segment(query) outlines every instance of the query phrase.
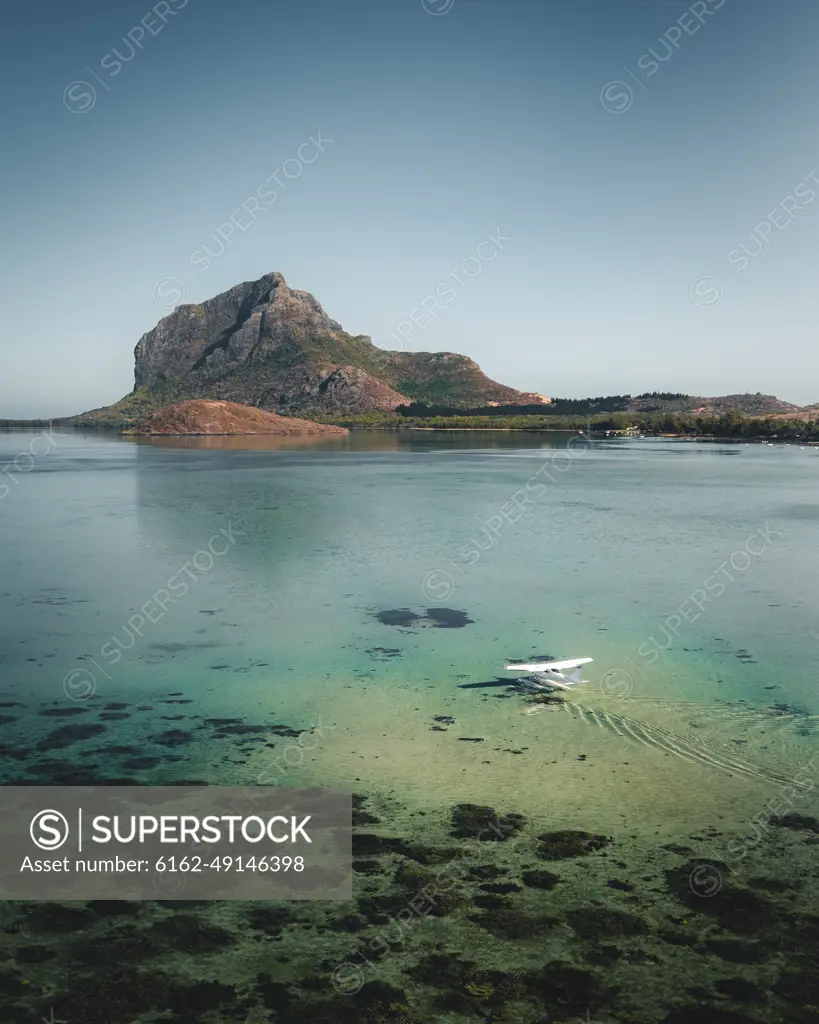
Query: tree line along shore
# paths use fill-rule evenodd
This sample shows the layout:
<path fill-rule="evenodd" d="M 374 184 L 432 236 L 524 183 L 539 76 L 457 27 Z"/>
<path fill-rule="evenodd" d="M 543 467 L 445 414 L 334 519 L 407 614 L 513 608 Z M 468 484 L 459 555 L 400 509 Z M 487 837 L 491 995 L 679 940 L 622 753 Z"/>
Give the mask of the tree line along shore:
<path fill-rule="evenodd" d="M 698 415 L 682 413 L 640 413 L 620 412 L 599 414 L 591 416 L 543 414 L 510 414 L 505 411 L 498 414 L 444 413 L 405 410 L 391 412 L 379 411 L 308 414 L 313 421 L 353 429 L 381 429 L 422 428 L 444 430 L 500 430 L 537 432 L 548 431 L 590 431 L 596 434 L 609 432 L 648 436 L 671 436 L 747 440 L 782 440 L 819 443 L 819 410 L 814 419 L 786 416 L 749 416 L 733 411 L 717 415 Z M 39 429 L 50 427 L 89 429 L 122 430 L 133 425 L 133 421 L 105 425 L 81 418 L 62 419 L 0 420 L 0 430 Z"/>

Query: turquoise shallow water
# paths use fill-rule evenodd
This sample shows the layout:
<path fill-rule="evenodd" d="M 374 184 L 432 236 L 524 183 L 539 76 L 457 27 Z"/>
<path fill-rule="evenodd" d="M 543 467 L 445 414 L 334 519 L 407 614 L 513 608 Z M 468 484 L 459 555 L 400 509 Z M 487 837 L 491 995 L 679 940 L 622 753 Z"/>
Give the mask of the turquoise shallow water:
<path fill-rule="evenodd" d="M 526 747 L 531 768 L 545 766 L 550 745 L 587 746 L 589 724 L 617 737 L 610 751 L 602 734 L 594 740 L 602 764 L 636 741 L 642 744 L 631 781 L 657 820 L 656 757 L 679 759 L 677 785 L 690 792 L 691 736 L 710 747 L 709 769 L 725 775 L 725 744 L 734 746 L 729 763 L 776 782 L 795 773 L 811 756 L 817 699 L 813 676 L 817 633 L 813 605 L 819 458 L 811 448 L 648 441 L 591 441 L 569 435 L 360 433 L 346 440 L 283 449 L 223 450 L 61 433 L 46 453 L 24 461 L 0 507 L 3 523 L 2 663 L 4 692 L 24 706 L 3 729 L 12 746 L 36 738 L 46 749 L 52 723 L 42 706 L 79 706 L 83 698 L 145 705 L 142 713 L 115 708 L 107 738 L 150 743 L 169 720 L 187 728 L 198 718 L 270 716 L 298 730 L 331 721 L 336 731 L 314 756 L 291 768 L 287 781 L 298 781 L 313 763 L 312 781 L 351 784 L 362 777 L 403 794 L 444 800 L 518 791 L 519 768 L 508 751 Z M 504 662 L 537 654 L 594 657 L 577 702 L 672 734 L 670 742 L 576 712 L 559 727 L 521 714 L 532 709 L 500 688 L 474 686 L 502 678 Z M 254 758 L 212 765 L 201 729 L 182 766 L 156 766 L 185 775 L 193 759 L 213 782 L 265 773 Z M 454 609 L 467 619 L 461 628 L 439 628 L 423 617 L 407 628 L 380 622 L 378 613 L 404 608 L 422 617 L 430 606 Z M 495 760 L 430 732 L 435 715 L 457 717 L 456 733 L 493 745 Z M 8 463 L 37 435 L 6 434 L 1 458 Z M 599 779 L 585 801 L 595 808 L 606 788 Z M 355 775 L 354 758 L 369 760 L 368 776 Z M 684 799 L 675 809 L 682 818 L 691 810 Z"/>
<path fill-rule="evenodd" d="M 598 656 L 594 670 L 627 672 L 639 694 L 671 696 L 663 682 L 675 665 L 692 669 L 686 699 L 778 700 L 819 712 L 812 670 L 816 660 L 815 585 L 819 558 L 814 540 L 819 513 L 819 457 L 813 449 L 710 445 L 661 441 L 599 442 L 567 452 L 564 440 L 516 435 L 414 435 L 402 438 L 362 435 L 324 450 L 223 452 L 175 449 L 67 434 L 16 481 L 0 504 L 3 534 L 2 630 L 5 686 L 59 698 L 64 675 L 85 655 L 106 694 L 188 675 L 204 688 L 215 648 L 250 661 L 266 661 L 266 687 L 308 694 L 314 677 L 373 670 L 366 649 L 391 636 L 371 615 L 380 609 L 441 605 L 465 610 L 475 625 L 461 630 L 428 630 L 409 658 L 377 666 L 384 676 L 437 673 L 454 659 L 467 675 L 494 676 L 506 657 L 538 651 Z M 141 634 L 113 665 L 98 652 L 109 638 L 131 643 L 127 623 L 148 601 L 150 617 L 134 624 Z M 5 434 L 1 438 L 3 463 L 28 446 L 26 434 Z M 212 541 L 221 550 L 227 529 L 236 533 L 225 554 L 185 566 Z M 179 583 L 162 610 L 153 598 L 174 576 Z M 248 699 L 252 688 L 249 679 L 236 684 L 231 700 Z"/>
<path fill-rule="evenodd" d="M 0 598 L 0 762 L 6 782 L 204 781 L 213 784 L 327 784 L 358 793 L 356 899 L 348 906 L 113 907 L 1 909 L 7 944 L 20 974 L 2 980 L 18 1020 L 48 1014 L 89 1024 L 174 1019 L 380 1022 L 597 1020 L 638 1022 L 813 1020 L 819 905 L 815 876 L 816 687 L 817 452 L 809 448 L 638 440 L 586 442 L 561 435 L 373 433 L 313 446 L 230 450 L 58 432 L 46 454 L 30 433 L 0 434 L 0 465 L 13 465 L 0 501 L 3 544 Z M 504 662 L 537 654 L 594 657 L 586 682 L 559 704 L 544 704 L 497 684 Z M 478 848 L 478 860 L 434 913 L 387 940 L 381 935 L 438 865 L 465 852 Z M 469 830 L 481 814 L 525 823 L 503 842 L 474 842 Z M 690 888 L 704 857 L 719 863 L 717 899 Z M 339 964 L 355 981 L 338 983 Z"/>

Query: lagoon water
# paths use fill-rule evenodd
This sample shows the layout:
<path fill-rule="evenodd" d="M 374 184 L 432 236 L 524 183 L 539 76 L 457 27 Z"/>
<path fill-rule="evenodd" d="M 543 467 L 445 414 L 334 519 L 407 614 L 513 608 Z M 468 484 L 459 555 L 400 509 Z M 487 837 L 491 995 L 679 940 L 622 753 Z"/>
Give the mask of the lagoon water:
<path fill-rule="evenodd" d="M 534 831 L 575 829 L 612 836 L 633 888 L 647 854 L 669 844 L 724 861 L 730 844 L 785 786 L 799 783 L 779 812 L 815 813 L 811 761 L 817 756 L 816 581 L 819 571 L 819 450 L 807 447 L 633 439 L 587 441 L 570 435 L 460 432 L 359 433 L 340 441 L 285 446 L 217 439 L 155 442 L 57 431 L 47 453 L 25 457 L 35 433 L 0 434 L 0 461 L 8 491 L 0 501 L 3 546 L 0 606 L 4 781 L 74 782 L 90 768 L 157 784 L 193 778 L 215 784 L 331 784 L 363 794 L 391 828 L 419 837 L 445 834 L 452 805 L 470 802 L 524 815 Z M 498 683 L 505 661 L 537 655 L 594 657 L 586 682 L 559 704 L 540 704 Z M 648 968 L 626 1003 L 599 995 L 608 1019 L 665 1020 L 667 994 Z M 765 821 L 765 837 L 741 848 L 758 873 L 788 845 L 796 877 L 810 854 L 803 832 L 779 828 Z M 282 739 L 271 747 L 216 734 L 202 723 L 216 718 L 285 725 L 311 742 Z M 597 856 L 568 861 L 566 881 L 609 901 L 605 877 L 578 873 Z M 418 1019 L 487 1019 L 441 1006 Z M 93 721 L 103 728 L 68 739 L 54 729 Z M 679 975 L 712 976 L 699 951 Z M 512 999 L 505 1020 L 535 1020 Z M 429 921 L 437 941 L 447 941 L 443 918 Z M 111 745 L 139 748 L 141 756 L 105 753 Z M 773 1021 L 784 1005 L 780 992 L 768 1006 Z M 399 957 L 385 975 L 398 983 Z M 466 950 L 477 941 L 458 933 Z"/>

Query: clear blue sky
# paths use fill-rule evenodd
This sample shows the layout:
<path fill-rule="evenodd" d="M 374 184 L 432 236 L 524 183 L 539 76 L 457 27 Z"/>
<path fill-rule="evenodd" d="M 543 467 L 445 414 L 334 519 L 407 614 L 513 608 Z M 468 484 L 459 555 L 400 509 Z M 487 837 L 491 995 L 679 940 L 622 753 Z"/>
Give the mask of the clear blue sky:
<path fill-rule="evenodd" d="M 44 2 L 7 7 L 1 45 L 3 90 L 0 417 L 65 415 L 114 401 L 132 389 L 133 346 L 174 301 L 198 302 L 240 282 L 279 269 L 291 286 L 309 290 L 346 329 L 393 348 L 392 331 L 498 228 L 509 240 L 492 262 L 468 261 L 456 297 L 408 333 L 405 348 L 466 352 L 497 380 L 558 397 L 668 389 L 706 395 L 761 390 L 801 404 L 819 401 L 817 250 L 819 203 L 818 63 L 815 58 L 819 5 L 813 0 L 465 0 L 372 0 L 119 0 L 117 4 Z M 213 236 L 267 180 L 265 205 L 225 244 Z M 327 142 L 322 153 L 301 147 L 320 130 Z"/>

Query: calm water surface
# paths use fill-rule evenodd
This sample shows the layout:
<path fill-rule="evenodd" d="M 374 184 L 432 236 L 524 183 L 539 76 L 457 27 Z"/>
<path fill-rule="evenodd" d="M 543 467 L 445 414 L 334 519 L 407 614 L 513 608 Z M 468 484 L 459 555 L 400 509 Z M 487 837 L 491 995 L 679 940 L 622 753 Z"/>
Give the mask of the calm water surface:
<path fill-rule="evenodd" d="M 755 710 L 778 704 L 809 715 L 817 714 L 815 585 L 819 562 L 815 540 L 819 509 L 819 453 L 809 448 L 633 440 L 567 443 L 567 435 L 416 432 L 354 435 L 346 441 L 274 450 L 217 450 L 62 433 L 47 453 L 19 460 L 0 508 L 3 530 L 2 646 L 4 689 L 11 699 L 61 702 L 93 692 L 98 699 L 120 700 L 179 690 L 212 713 L 286 712 L 303 727 L 361 699 L 422 701 L 425 711 L 456 698 L 491 733 L 500 702 L 463 685 L 502 677 L 504 660 L 536 654 L 595 657 L 583 699 L 628 699 L 630 712 L 671 702 L 745 702 Z M 378 621 L 383 610 L 408 609 L 422 616 L 428 607 L 456 608 L 472 620 L 461 628 L 397 628 Z M 14 433 L 0 436 L 0 461 L 8 464 L 37 435 Z M 361 742 L 380 723 L 359 721 Z M 428 729 L 424 718 L 404 730 Z"/>
<path fill-rule="evenodd" d="M 600 1006 L 603 1020 L 650 1022 L 707 1019 L 669 1011 L 728 970 L 768 991 L 763 1020 L 779 1020 L 806 1001 L 779 948 L 796 928 L 809 950 L 819 909 L 810 844 L 819 822 L 807 816 L 788 829 L 770 823 L 776 813 L 816 814 L 816 598 L 819 453 L 811 448 L 645 440 L 569 442 L 569 436 L 498 433 L 365 433 L 317 445 L 237 447 L 216 442 L 151 443 L 65 432 L 48 451 L 28 433 L 0 434 L 2 554 L 0 613 L 2 764 L 5 782 L 136 781 L 335 785 L 366 795 L 376 828 L 420 844 L 451 843 L 451 806 L 471 802 L 525 815 L 526 831 L 509 843 L 477 843 L 489 859 L 471 894 L 418 927 L 361 978 L 387 980 L 420 1011 L 404 1020 L 493 1020 L 493 981 L 474 981 L 461 955 L 505 971 L 546 969 L 546 988 L 530 973 L 524 1002 L 498 1020 L 539 1021 L 537 999 L 556 1020 L 583 1019 Z M 328 972 L 351 955 L 347 919 L 322 907 L 287 936 L 280 968 L 257 948 L 240 906 L 203 909 L 200 924 L 219 922 L 243 952 L 209 959 L 206 976 L 253 988 L 259 970 L 287 983 L 309 976 L 312 992 L 332 991 Z M 586 682 L 558 704 L 541 704 L 499 683 L 505 661 L 539 655 L 594 657 Z M 557 895 L 542 891 L 534 835 L 569 829 L 611 837 L 615 853 L 560 853 Z M 704 903 L 689 887 L 690 866 L 708 855 L 743 871 L 759 889 Z M 405 903 L 408 863 L 362 860 L 357 891 Z M 63 949 L 67 1015 L 91 1012 L 97 998 L 71 989 L 74 964 L 87 964 L 86 945 Z M 363 943 L 380 919 L 366 899 L 355 905 Z M 460 950 L 437 981 L 429 944 Z M 488 895 L 480 879 L 512 876 L 514 897 Z M 763 932 L 776 937 L 758 976 L 751 946 Z M 290 1017 L 274 997 L 281 1019 L 338 1019 L 351 1008 L 344 991 L 330 1017 Z M 143 915 L 146 928 L 165 928 L 160 907 Z M 119 924 L 98 941 L 108 949 Z"/>

